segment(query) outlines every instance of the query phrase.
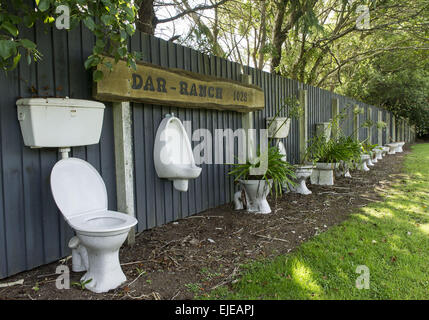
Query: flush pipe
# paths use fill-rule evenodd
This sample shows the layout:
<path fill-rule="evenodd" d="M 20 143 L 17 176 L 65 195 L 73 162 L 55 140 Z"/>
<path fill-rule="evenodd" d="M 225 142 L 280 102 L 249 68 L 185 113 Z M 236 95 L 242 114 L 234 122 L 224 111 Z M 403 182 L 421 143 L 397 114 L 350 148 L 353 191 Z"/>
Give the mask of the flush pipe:
<path fill-rule="evenodd" d="M 69 152 L 71 151 L 70 147 L 61 147 L 63 148 L 59 148 L 59 153 L 61 154 L 61 158 L 64 159 L 70 158 L 69 157 Z"/>

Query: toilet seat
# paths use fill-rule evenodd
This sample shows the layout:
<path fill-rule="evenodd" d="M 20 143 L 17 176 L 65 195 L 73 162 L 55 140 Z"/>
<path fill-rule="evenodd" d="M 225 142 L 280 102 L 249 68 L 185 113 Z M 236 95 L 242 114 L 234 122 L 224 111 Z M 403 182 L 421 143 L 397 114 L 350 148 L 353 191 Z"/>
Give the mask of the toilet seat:
<path fill-rule="evenodd" d="M 107 210 L 105 211 L 99 211 L 91 213 L 88 213 L 71 218 L 68 222 L 71 227 L 78 232 L 83 234 L 96 236 L 98 234 L 101 236 L 113 235 L 117 233 L 122 233 L 123 231 L 132 227 L 137 223 L 137 220 L 133 217 L 129 215 L 114 211 Z"/>
<path fill-rule="evenodd" d="M 51 189 L 55 202 L 69 225 L 78 232 L 94 235 L 104 236 L 101 233 L 112 234 L 119 233 L 137 224 L 137 220 L 131 216 L 123 213 L 107 210 L 107 191 L 102 178 L 95 168 L 85 161 L 77 158 L 63 159 L 56 163 L 51 173 Z"/>

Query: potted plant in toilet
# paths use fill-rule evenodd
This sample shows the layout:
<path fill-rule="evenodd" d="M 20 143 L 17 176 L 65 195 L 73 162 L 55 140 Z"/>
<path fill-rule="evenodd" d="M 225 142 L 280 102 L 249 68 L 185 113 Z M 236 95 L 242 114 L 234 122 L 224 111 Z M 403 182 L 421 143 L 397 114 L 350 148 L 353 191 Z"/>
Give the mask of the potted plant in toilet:
<path fill-rule="evenodd" d="M 291 119 L 299 119 L 303 114 L 303 110 L 297 99 L 289 98 L 285 99 L 284 104 L 277 111 L 275 116 L 266 118 L 267 122 L 268 133 L 270 140 L 286 138 L 289 132 Z M 282 188 L 285 192 L 290 191 L 306 195 L 312 192 L 305 186 L 305 179 L 310 176 L 313 168 L 313 164 L 307 164 L 301 163 L 301 164 L 293 166 L 296 178 L 293 184 L 283 181 Z M 279 140 L 277 145 L 281 152 L 284 152 L 284 147 Z M 286 112 L 286 116 L 280 116 L 280 114 Z M 283 155 L 285 158 L 285 153 Z"/>
<path fill-rule="evenodd" d="M 250 212 L 266 214 L 272 212 L 266 198 L 271 191 L 276 197 L 282 194 L 282 184 L 286 182 L 293 183 L 295 176 L 292 165 L 283 160 L 283 156 L 275 145 L 269 148 L 264 153 L 258 152 L 256 161 L 248 161 L 242 164 L 234 164 L 232 169 L 229 174 L 235 176 L 235 181 L 240 183 L 245 194 L 247 211 Z"/>
<path fill-rule="evenodd" d="M 372 150 L 378 145 L 376 144 L 372 144 L 368 142 L 368 138 L 361 143 L 362 150 L 362 154 L 368 156 L 366 161 L 367 166 L 374 166 L 373 162 L 372 164 L 372 159 L 374 158 L 375 152 Z"/>
<path fill-rule="evenodd" d="M 334 170 L 339 168 L 341 162 L 349 162 L 356 158 L 357 151 L 357 144 L 349 137 L 342 136 L 337 139 L 331 139 L 327 140 L 322 134 L 313 138 L 310 142 L 308 153 L 315 163 L 315 167 L 311 176 L 311 183 L 321 185 L 334 185 Z"/>

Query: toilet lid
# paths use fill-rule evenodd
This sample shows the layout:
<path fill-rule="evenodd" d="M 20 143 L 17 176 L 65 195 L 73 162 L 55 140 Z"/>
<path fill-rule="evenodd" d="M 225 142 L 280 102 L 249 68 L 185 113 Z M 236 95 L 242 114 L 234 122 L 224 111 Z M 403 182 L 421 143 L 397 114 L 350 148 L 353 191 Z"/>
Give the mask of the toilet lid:
<path fill-rule="evenodd" d="M 57 161 L 51 173 L 51 189 L 55 202 L 67 220 L 75 216 L 83 214 L 107 209 L 107 193 L 105 185 L 101 177 L 95 168 L 87 162 L 83 160 L 75 158 L 70 158 Z"/>

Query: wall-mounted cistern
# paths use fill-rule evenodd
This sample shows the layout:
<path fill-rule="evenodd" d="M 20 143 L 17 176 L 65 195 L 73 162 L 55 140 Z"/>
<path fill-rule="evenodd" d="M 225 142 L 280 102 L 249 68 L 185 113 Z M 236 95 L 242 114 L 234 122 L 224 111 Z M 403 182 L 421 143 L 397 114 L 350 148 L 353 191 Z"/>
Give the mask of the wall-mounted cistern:
<path fill-rule="evenodd" d="M 63 98 L 27 98 L 16 101 L 18 117 L 25 146 L 32 148 L 40 148 L 44 147 L 53 148 L 58 148 L 63 159 L 69 157 L 70 147 L 97 144 L 99 141 L 103 122 L 104 108 L 104 104 L 99 102 L 86 100 Z"/>

